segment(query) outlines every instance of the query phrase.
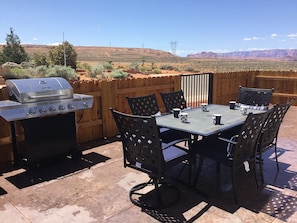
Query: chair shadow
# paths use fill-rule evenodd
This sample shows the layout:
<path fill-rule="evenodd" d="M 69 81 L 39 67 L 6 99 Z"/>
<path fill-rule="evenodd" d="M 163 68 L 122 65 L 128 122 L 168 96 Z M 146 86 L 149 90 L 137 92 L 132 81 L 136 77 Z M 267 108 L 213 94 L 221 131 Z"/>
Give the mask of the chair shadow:
<path fill-rule="evenodd" d="M 0 196 L 6 194 L 7 194 L 7 190 L 6 192 L 1 186 L 0 189 Z"/>
<path fill-rule="evenodd" d="M 61 160 L 53 161 L 49 163 L 44 164 L 42 167 L 38 168 L 31 169 L 13 176 L 5 178 L 11 183 L 20 189 L 34 185 L 42 182 L 64 177 L 68 175 L 75 174 L 88 168 L 90 168 L 98 163 L 105 162 L 111 158 L 99 154 L 94 152 L 91 152 L 84 155 L 79 159 L 74 160 L 68 157 Z"/>
<path fill-rule="evenodd" d="M 88 150 L 93 148 L 109 144 L 120 140 L 119 136 L 113 136 L 115 137 L 106 138 L 95 140 L 90 141 L 83 143 L 78 144 L 78 148 L 82 151 Z"/>
<path fill-rule="evenodd" d="M 272 155 L 268 152 L 262 157 L 265 161 L 264 168 L 270 170 L 269 174 L 264 173 L 265 181 L 257 190 L 253 172 L 246 172 L 242 169 L 238 179 L 241 183 L 238 187 L 238 194 L 239 204 L 234 204 L 232 189 L 231 176 L 230 169 L 222 167 L 221 172 L 217 174 L 215 161 L 205 160 L 204 166 L 197 186 L 193 188 L 184 184 L 176 183 L 181 192 L 181 199 L 175 206 L 161 210 L 150 210 L 144 209 L 143 211 L 160 222 L 193 222 L 200 218 L 207 210 L 213 206 L 229 213 L 235 213 L 238 209 L 242 207 L 255 213 L 264 213 L 272 217 L 286 222 L 297 210 L 297 198 L 286 194 L 281 189 L 288 188 L 296 190 L 297 186 L 297 173 L 288 170 L 290 164 L 279 162 L 280 170 L 278 174 L 274 160 L 268 157 Z M 258 178 L 260 184 L 260 174 L 257 172 Z M 287 151 L 281 149 L 283 153 Z"/>
<path fill-rule="evenodd" d="M 263 154 L 264 165 L 263 163 L 264 178 L 265 184 L 269 184 L 283 189 L 287 188 L 291 190 L 297 191 L 297 173 L 288 169 L 291 165 L 292 164 L 281 162 L 279 160 L 279 171 L 277 171 L 277 167 L 275 159 L 274 151 L 275 150 L 271 149 L 267 151 Z M 282 148 L 278 147 L 277 150 L 278 154 L 278 158 L 286 152 L 291 152 L 291 150 L 289 150 Z"/>

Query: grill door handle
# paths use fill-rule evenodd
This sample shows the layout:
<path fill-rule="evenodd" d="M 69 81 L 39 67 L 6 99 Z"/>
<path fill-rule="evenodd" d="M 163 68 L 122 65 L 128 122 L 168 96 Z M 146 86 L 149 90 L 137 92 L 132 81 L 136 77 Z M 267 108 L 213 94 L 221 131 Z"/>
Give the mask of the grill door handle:
<path fill-rule="evenodd" d="M 63 94 L 58 94 L 44 95 L 37 95 L 29 96 L 30 99 L 38 99 L 43 98 L 54 97 L 67 96 L 67 94 L 65 93 Z"/>

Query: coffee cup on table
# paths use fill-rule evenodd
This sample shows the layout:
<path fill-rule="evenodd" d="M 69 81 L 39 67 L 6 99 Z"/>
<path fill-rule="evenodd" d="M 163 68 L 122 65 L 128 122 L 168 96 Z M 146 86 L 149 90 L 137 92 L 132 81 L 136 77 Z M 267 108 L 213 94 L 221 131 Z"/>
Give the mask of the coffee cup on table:
<path fill-rule="evenodd" d="M 221 123 L 221 116 L 223 115 L 219 114 L 213 114 L 213 123 L 216 125 L 220 125 Z"/>
<path fill-rule="evenodd" d="M 229 105 L 230 109 L 235 109 L 236 103 L 236 101 L 229 101 Z"/>
<path fill-rule="evenodd" d="M 201 107 L 202 111 L 206 112 L 207 110 L 208 112 L 208 104 L 206 103 L 201 103 Z"/>
<path fill-rule="evenodd" d="M 243 115 L 247 115 L 247 107 L 245 106 L 241 106 L 240 111 L 241 109 L 241 114 Z"/>
<path fill-rule="evenodd" d="M 179 113 L 180 115 L 181 109 L 179 108 L 173 108 L 173 115 L 175 118 L 179 118 Z"/>
<path fill-rule="evenodd" d="M 186 123 L 188 122 L 188 113 L 185 113 L 183 112 L 179 114 L 181 122 Z"/>

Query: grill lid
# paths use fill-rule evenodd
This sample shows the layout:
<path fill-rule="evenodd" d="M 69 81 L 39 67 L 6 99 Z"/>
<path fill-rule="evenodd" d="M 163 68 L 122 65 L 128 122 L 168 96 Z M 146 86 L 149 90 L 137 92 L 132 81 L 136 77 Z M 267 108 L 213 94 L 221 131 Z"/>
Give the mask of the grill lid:
<path fill-rule="evenodd" d="M 48 100 L 52 100 L 72 98 L 73 96 L 73 90 L 71 86 L 67 80 L 58 76 L 57 78 L 42 78 L 24 79 L 8 80 L 4 83 L 6 83 L 8 93 L 10 97 L 16 100 L 21 103 L 26 103 L 42 101 Z"/>

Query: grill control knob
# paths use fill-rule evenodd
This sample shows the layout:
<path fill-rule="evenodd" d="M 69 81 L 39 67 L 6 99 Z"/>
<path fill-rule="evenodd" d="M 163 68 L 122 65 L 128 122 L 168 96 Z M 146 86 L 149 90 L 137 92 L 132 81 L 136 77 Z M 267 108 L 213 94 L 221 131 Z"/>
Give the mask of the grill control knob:
<path fill-rule="evenodd" d="M 65 106 L 63 105 L 59 105 L 58 109 L 61 111 L 65 110 Z"/>
<path fill-rule="evenodd" d="M 52 112 L 56 111 L 56 109 L 53 105 L 49 107 L 49 111 Z"/>
<path fill-rule="evenodd" d="M 68 104 L 68 109 L 70 110 L 74 108 L 74 105 L 72 104 Z"/>
<path fill-rule="evenodd" d="M 36 112 L 35 108 L 30 108 L 29 112 L 27 112 L 31 115 L 35 114 Z"/>
<path fill-rule="evenodd" d="M 46 111 L 45 107 L 41 107 L 39 110 L 39 111 L 41 114 L 46 112 Z"/>
<path fill-rule="evenodd" d="M 87 102 L 83 102 L 83 107 L 87 107 L 86 108 L 88 107 L 88 103 Z"/>

